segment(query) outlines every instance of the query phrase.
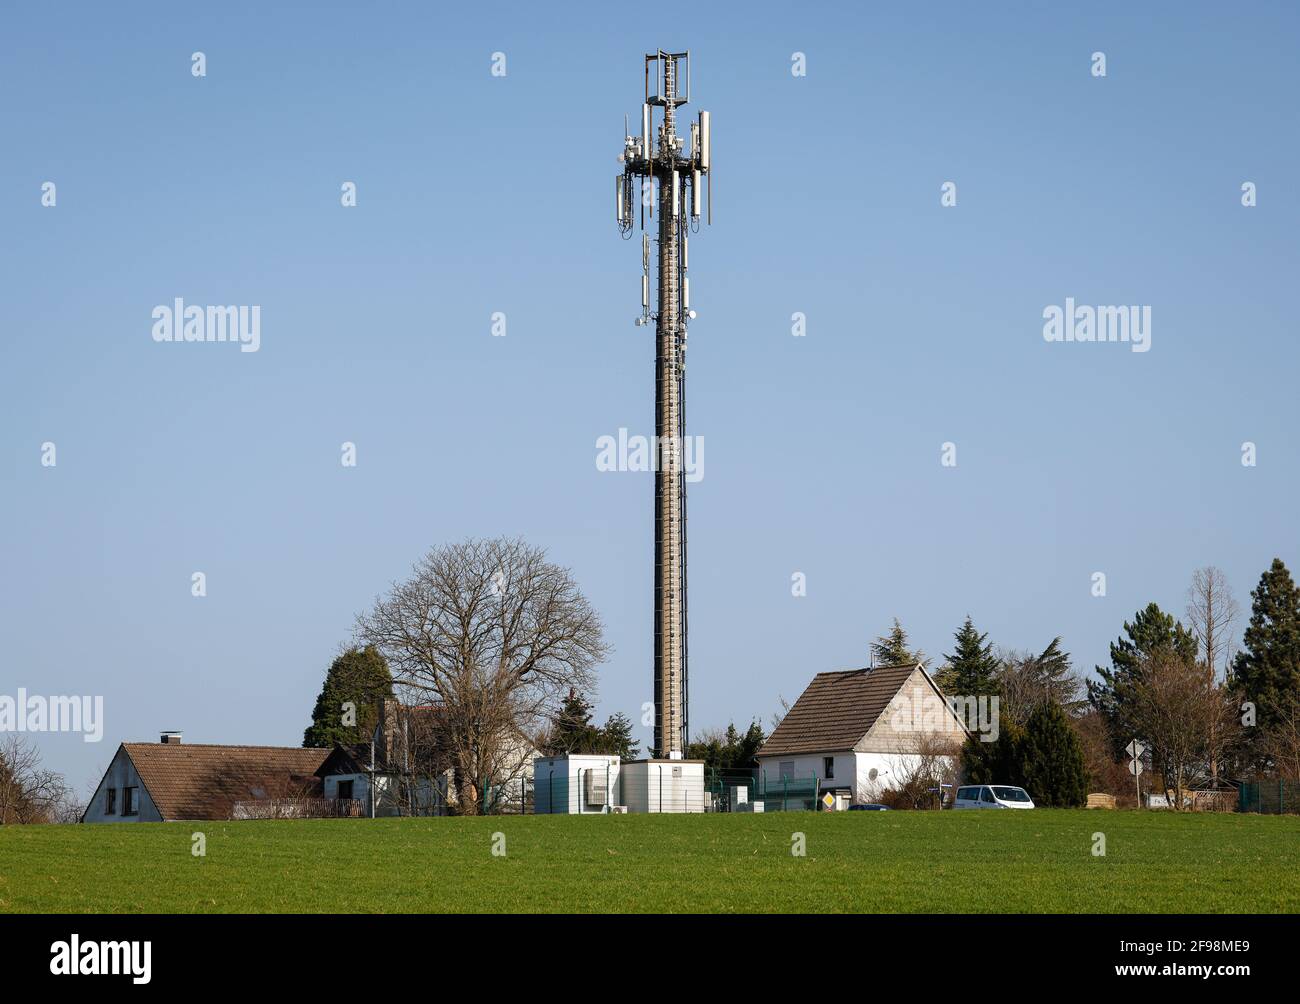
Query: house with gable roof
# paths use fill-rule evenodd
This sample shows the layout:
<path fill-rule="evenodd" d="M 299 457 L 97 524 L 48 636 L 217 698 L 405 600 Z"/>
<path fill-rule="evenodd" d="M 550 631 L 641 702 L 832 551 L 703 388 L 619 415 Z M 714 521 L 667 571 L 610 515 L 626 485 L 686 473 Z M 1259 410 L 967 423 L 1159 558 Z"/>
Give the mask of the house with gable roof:
<path fill-rule="evenodd" d="M 317 772 L 331 751 L 327 749 L 231 745 L 183 744 L 180 732 L 163 733 L 158 743 L 121 743 L 82 816 L 81 822 L 154 822 L 180 820 L 224 820 L 232 818 L 236 802 L 319 797 L 322 785 Z"/>
<path fill-rule="evenodd" d="M 818 795 L 832 794 L 836 808 L 871 801 L 937 751 L 955 760 L 968 734 L 965 726 L 922 665 L 918 664 L 818 673 L 756 754 L 767 792 L 773 791 L 785 780 L 816 778 Z"/>

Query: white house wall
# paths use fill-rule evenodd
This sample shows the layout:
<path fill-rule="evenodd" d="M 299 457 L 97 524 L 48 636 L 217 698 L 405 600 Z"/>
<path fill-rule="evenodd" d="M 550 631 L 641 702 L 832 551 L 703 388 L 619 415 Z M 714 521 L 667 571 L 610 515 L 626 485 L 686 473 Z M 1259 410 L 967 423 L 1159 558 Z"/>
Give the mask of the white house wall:
<path fill-rule="evenodd" d="M 857 761 L 854 753 L 847 751 L 828 751 L 814 754 L 805 754 L 765 757 L 759 759 L 760 794 L 750 793 L 751 800 L 762 798 L 761 792 L 765 786 L 769 799 L 782 791 L 783 765 L 789 765 L 789 776 L 804 782 L 811 776 L 823 782 L 822 787 L 853 787 L 857 768 Z M 827 783 L 824 759 L 831 756 L 834 776 Z"/>
<path fill-rule="evenodd" d="M 921 763 L 921 757 L 914 754 L 890 752 L 844 752 L 828 751 L 824 753 L 765 757 L 759 759 L 760 778 L 766 789 L 766 799 L 771 800 L 779 798 L 782 788 L 782 765 L 791 765 L 793 778 L 805 780 L 811 775 L 816 777 L 821 790 L 832 788 L 849 788 L 854 803 L 875 801 L 883 789 L 899 786 Z M 832 757 L 834 778 L 825 778 L 825 757 Z M 748 795 L 751 801 L 764 798 L 761 789 Z"/>
<path fill-rule="evenodd" d="M 323 796 L 327 799 L 337 799 L 339 783 L 350 781 L 353 783 L 352 799 L 366 800 L 368 806 L 369 790 L 369 774 L 356 774 L 343 774 L 327 776 L 323 780 Z"/>
<path fill-rule="evenodd" d="M 85 812 L 83 822 L 162 822 L 162 817 L 136 771 L 125 749 L 119 747 Z M 135 787 L 138 801 L 138 814 L 126 816 L 122 815 L 123 797 L 122 791 L 126 787 Z M 106 794 L 108 788 L 116 788 L 115 814 L 110 815 L 104 813 Z"/>
<path fill-rule="evenodd" d="M 447 779 L 445 775 L 432 779 L 425 777 L 415 779 L 412 797 L 415 813 L 421 815 L 445 815 L 448 802 Z M 338 799 L 339 782 L 353 782 L 352 798 L 364 802 L 366 814 L 369 814 L 370 782 L 369 773 L 329 775 L 323 779 L 323 796 L 328 799 Z M 396 816 L 404 813 L 393 791 L 399 780 L 391 776 L 380 774 L 375 777 L 376 804 L 374 813 L 378 817 Z"/>
<path fill-rule="evenodd" d="M 886 789 L 899 787 L 922 766 L 923 758 L 917 754 L 897 753 L 861 753 L 857 755 L 857 775 L 854 797 L 854 802 L 869 802 L 877 800 L 881 792 Z M 956 757 L 938 757 L 938 761 L 946 761 L 950 768 L 956 767 Z M 877 772 L 875 777 L 870 776 L 873 770 Z"/>

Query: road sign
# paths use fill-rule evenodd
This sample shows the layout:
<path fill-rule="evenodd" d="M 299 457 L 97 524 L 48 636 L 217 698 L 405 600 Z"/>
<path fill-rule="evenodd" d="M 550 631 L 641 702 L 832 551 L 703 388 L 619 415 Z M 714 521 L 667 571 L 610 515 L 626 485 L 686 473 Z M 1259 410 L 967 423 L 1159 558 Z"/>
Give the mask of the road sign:
<path fill-rule="evenodd" d="M 1135 777 L 1135 786 L 1137 793 L 1139 807 L 1141 807 L 1141 786 L 1140 777 L 1144 770 L 1141 758 L 1146 748 L 1134 738 L 1125 749 L 1132 758 L 1128 766 L 1129 772 Z"/>
<path fill-rule="evenodd" d="M 828 791 L 821 800 L 828 810 L 829 809 L 833 808 L 835 803 L 835 798 L 833 794 Z"/>

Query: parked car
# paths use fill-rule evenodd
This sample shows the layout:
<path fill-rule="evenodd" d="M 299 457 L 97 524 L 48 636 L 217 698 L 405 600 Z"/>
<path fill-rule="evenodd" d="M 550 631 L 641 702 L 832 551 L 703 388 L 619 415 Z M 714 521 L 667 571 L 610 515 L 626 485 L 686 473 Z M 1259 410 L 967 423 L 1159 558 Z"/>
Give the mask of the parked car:
<path fill-rule="evenodd" d="M 859 804 L 853 804 L 849 806 L 849 810 L 877 810 L 886 811 L 890 808 L 885 805 L 877 803 L 861 803 Z"/>
<path fill-rule="evenodd" d="M 954 809 L 1031 809 L 1035 807 L 1031 798 L 1023 788 L 1003 785 L 973 785 L 960 787 L 957 791 L 953 806 Z"/>

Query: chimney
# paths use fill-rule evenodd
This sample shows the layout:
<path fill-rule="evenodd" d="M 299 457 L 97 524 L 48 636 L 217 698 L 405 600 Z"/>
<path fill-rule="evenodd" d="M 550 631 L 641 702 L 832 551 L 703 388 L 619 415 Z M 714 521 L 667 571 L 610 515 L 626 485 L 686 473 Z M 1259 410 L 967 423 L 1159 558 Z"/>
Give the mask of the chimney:
<path fill-rule="evenodd" d="M 178 731 L 165 731 L 161 733 L 160 740 L 160 744 L 169 744 L 174 745 L 181 744 L 182 740 L 182 732 Z"/>

